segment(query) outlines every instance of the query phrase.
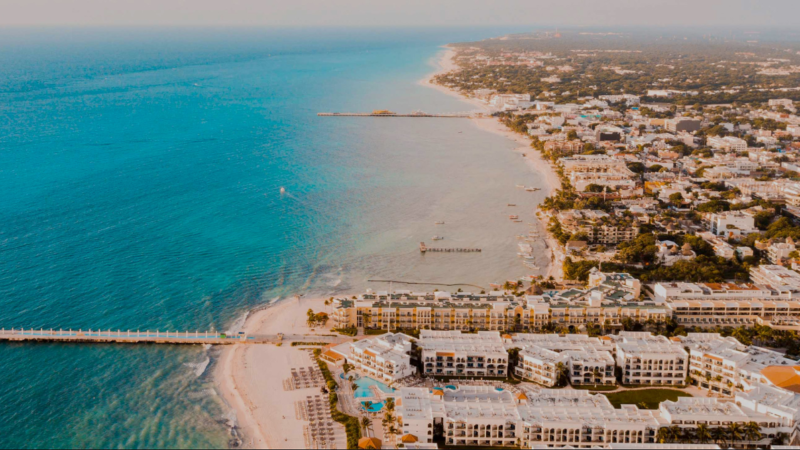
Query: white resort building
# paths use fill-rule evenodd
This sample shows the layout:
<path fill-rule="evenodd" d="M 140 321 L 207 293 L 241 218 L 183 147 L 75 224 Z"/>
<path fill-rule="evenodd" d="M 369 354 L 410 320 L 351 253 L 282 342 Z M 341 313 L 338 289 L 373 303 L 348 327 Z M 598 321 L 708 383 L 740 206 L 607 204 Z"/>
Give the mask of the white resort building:
<path fill-rule="evenodd" d="M 397 416 L 401 424 L 402 434 L 398 439 L 400 443 L 404 436 L 411 435 L 420 442 L 430 441 L 441 433 L 447 446 L 506 446 L 526 448 L 553 447 L 585 448 L 606 446 L 610 444 L 640 444 L 655 443 L 660 423 L 658 411 L 641 410 L 632 404 L 616 410 L 604 395 L 593 395 L 586 391 L 546 389 L 514 392 L 488 387 L 460 386 L 455 389 L 431 390 L 424 388 L 404 388 L 400 390 L 397 402 Z"/>
<path fill-rule="evenodd" d="M 643 332 L 621 332 L 616 347 L 616 361 L 621 371 L 622 384 L 633 385 L 684 385 L 688 364 L 688 354 L 680 344 L 676 344 L 665 337 Z"/>
<path fill-rule="evenodd" d="M 778 352 L 753 346 L 745 346 L 733 337 L 724 338 L 715 333 L 691 333 L 687 336 L 673 338 L 674 342 L 679 342 L 689 349 L 690 357 L 689 376 L 699 387 L 724 396 L 732 396 L 738 392 L 751 390 L 758 384 L 773 384 L 768 377 L 783 370 L 788 370 L 792 376 L 796 362 L 788 359 Z"/>
<path fill-rule="evenodd" d="M 350 354 L 345 357 L 349 364 L 353 365 L 356 370 L 363 374 L 387 383 L 391 383 L 416 374 L 416 368 L 411 364 L 410 355 L 412 348 L 412 338 L 403 334 L 395 334 L 390 333 L 371 339 L 364 339 L 350 344 L 351 350 Z"/>
<path fill-rule="evenodd" d="M 520 348 L 519 363 L 515 369 L 515 375 L 547 387 L 554 387 L 558 384 L 561 373 L 560 366 L 572 385 L 616 385 L 615 370 L 615 362 L 612 355 L 614 344 L 609 337 L 595 338 L 584 335 L 526 334 L 518 334 L 513 336 L 505 336 L 506 348 Z"/>
<path fill-rule="evenodd" d="M 421 356 L 425 375 L 432 376 L 463 376 L 486 377 L 507 377 L 508 361 L 508 354 L 504 346 L 499 332 L 481 331 L 475 334 L 464 334 L 460 331 L 442 331 L 422 330 L 418 344 L 421 350 Z"/>

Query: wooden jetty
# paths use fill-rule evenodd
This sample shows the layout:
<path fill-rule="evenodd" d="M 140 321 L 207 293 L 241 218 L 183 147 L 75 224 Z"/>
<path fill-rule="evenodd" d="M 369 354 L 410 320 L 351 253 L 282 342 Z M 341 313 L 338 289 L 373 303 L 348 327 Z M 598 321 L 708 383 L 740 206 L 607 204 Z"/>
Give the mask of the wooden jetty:
<path fill-rule="evenodd" d="M 342 341 L 341 337 L 327 336 L 301 335 L 250 335 L 243 333 L 228 334 L 219 332 L 179 331 L 133 331 L 93 330 L 35 329 L 17 328 L 7 329 L 3 328 L 0 332 L 0 341 L 13 342 L 50 342 L 75 343 L 151 344 L 198 345 L 268 344 L 274 344 L 287 341 L 295 342 L 338 343 Z"/>
<path fill-rule="evenodd" d="M 437 248 L 427 247 L 424 242 L 420 242 L 420 252 L 424 254 L 428 252 L 447 253 L 478 253 L 483 251 L 479 248 Z"/>

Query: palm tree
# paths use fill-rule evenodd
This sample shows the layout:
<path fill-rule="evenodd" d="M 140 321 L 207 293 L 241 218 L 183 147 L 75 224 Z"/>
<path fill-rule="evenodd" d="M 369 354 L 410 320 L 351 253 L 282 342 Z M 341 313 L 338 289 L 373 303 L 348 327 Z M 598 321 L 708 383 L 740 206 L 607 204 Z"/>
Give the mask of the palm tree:
<path fill-rule="evenodd" d="M 760 441 L 762 437 L 761 428 L 758 423 L 754 422 L 748 422 L 744 427 L 744 432 L 746 439 L 752 443 L 753 442 Z"/>
<path fill-rule="evenodd" d="M 669 427 L 669 430 L 670 442 L 677 442 L 681 439 L 682 431 L 681 427 L 676 426 L 672 425 L 674 426 Z"/>
<path fill-rule="evenodd" d="M 662 444 L 664 444 L 670 442 L 670 430 L 667 428 L 660 428 L 658 431 L 657 437 L 657 441 Z"/>
<path fill-rule="evenodd" d="M 394 398 L 388 398 L 385 403 L 386 410 L 389 412 L 393 412 L 395 408 L 395 402 Z"/>
<path fill-rule="evenodd" d="M 364 417 L 361 421 L 361 424 L 364 429 L 365 435 L 368 435 L 368 430 L 371 425 L 371 421 L 368 417 Z"/>
<path fill-rule="evenodd" d="M 741 424 L 736 423 L 732 423 L 727 427 L 727 431 L 731 440 L 731 444 L 735 446 L 736 442 L 742 440 L 742 436 L 743 432 Z"/>
<path fill-rule="evenodd" d="M 701 424 L 697 426 L 696 434 L 696 438 L 699 443 L 704 444 L 708 443 L 711 439 L 711 434 L 706 424 Z"/>
<path fill-rule="evenodd" d="M 557 384 L 560 385 L 566 385 L 568 378 L 568 368 L 564 363 L 560 362 L 556 364 Z"/>
<path fill-rule="evenodd" d="M 712 439 L 721 447 L 725 447 L 725 444 L 727 440 L 727 434 L 724 429 L 720 427 L 716 427 L 711 430 Z"/>
<path fill-rule="evenodd" d="M 778 432 L 773 439 L 772 444 L 774 446 L 776 446 L 785 445 L 785 444 L 789 437 L 787 433 L 782 432 Z"/>

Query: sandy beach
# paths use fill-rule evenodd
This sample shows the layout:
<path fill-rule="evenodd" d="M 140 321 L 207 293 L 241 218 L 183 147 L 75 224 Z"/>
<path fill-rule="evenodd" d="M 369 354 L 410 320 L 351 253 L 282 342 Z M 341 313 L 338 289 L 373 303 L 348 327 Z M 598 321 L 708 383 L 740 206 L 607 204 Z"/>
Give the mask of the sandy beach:
<path fill-rule="evenodd" d="M 291 368 L 310 367 L 316 365 L 308 352 L 299 347 L 293 347 L 288 343 L 280 346 L 270 345 L 236 345 L 223 348 L 214 376 L 218 391 L 235 416 L 237 427 L 245 448 L 305 448 L 303 426 L 308 423 L 297 419 L 295 403 L 304 400 L 307 396 L 320 395 L 319 388 L 284 390 L 284 380 L 291 378 Z M 330 334 L 329 326 L 311 330 L 305 323 L 307 310 L 312 308 L 315 312 L 330 311 L 330 307 L 324 306 L 324 299 L 298 299 L 285 300 L 249 315 L 242 330 L 250 334 L 275 334 L 280 333 L 303 334 Z M 337 429 L 344 435 L 344 427 L 335 423 Z M 347 443 L 337 441 L 338 448 Z"/>

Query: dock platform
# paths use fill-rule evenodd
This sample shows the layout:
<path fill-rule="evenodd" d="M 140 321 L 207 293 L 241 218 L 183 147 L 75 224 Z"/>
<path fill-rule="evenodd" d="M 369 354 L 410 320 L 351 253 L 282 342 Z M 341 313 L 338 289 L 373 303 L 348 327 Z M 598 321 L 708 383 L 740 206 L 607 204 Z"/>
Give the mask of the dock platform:
<path fill-rule="evenodd" d="M 478 253 L 483 251 L 479 248 L 439 248 L 427 247 L 424 242 L 420 242 L 420 252 L 424 254 L 428 252 L 441 253 Z"/>

